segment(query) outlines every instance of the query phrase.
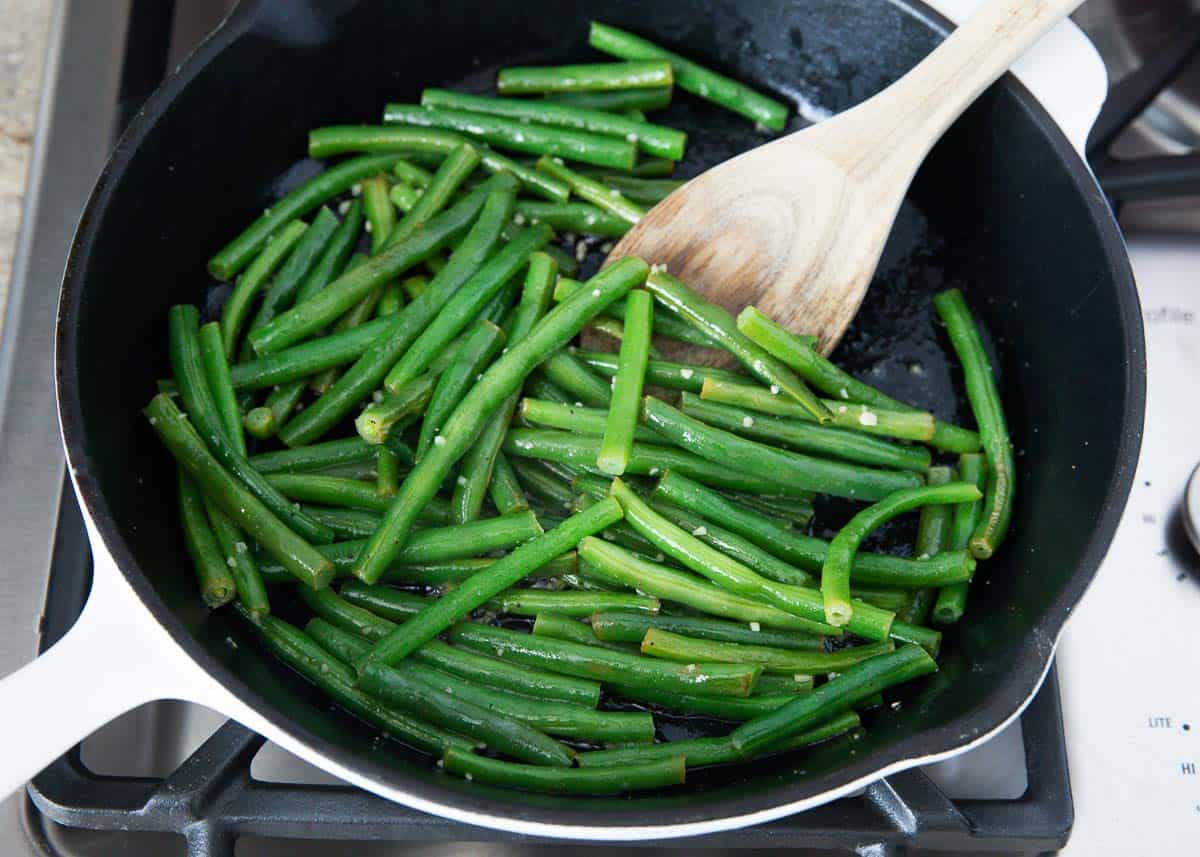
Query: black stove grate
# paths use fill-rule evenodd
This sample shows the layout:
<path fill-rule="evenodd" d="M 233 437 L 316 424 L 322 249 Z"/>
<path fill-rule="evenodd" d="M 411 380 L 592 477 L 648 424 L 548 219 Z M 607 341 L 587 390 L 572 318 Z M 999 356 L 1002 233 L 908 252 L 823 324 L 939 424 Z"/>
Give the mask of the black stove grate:
<path fill-rule="evenodd" d="M 375 839 L 415 843 L 465 842 L 546 843 L 553 842 L 465 825 L 408 809 L 353 787 L 262 782 L 251 778 L 250 765 L 265 739 L 229 720 L 166 778 L 100 776 L 86 769 L 77 746 L 46 769 L 30 784 L 27 827 L 36 836 L 46 822 L 86 830 L 112 832 L 112 854 L 121 848 L 120 837 L 135 833 L 178 834 L 186 840 L 188 857 L 234 857 L 237 840 L 245 836 L 347 842 Z M 725 848 L 813 851 L 892 857 L 914 853 L 1035 855 L 1060 849 L 1069 837 L 1073 814 L 1057 680 L 1053 670 L 1021 719 L 1029 785 L 1023 796 L 1012 800 L 950 800 L 921 770 L 910 770 L 870 785 L 863 794 L 764 825 L 691 839 L 626 844 L 620 848 L 677 848 L 689 851 Z M 122 128 L 173 61 L 192 46 L 180 35 L 175 4 L 166 0 L 132 0 L 115 126 Z M 42 630 L 43 650 L 53 644 L 71 627 L 86 600 L 91 578 L 90 551 L 75 498 L 68 484 L 63 491 Z M 229 4 L 221 0 L 205 1 L 218 16 Z M 47 855 L 57 853 L 49 836 L 38 843 Z"/>

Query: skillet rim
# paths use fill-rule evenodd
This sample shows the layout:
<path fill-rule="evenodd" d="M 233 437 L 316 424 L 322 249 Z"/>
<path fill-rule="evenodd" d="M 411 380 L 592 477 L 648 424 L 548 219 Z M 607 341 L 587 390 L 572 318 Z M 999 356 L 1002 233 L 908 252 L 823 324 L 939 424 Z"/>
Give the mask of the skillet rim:
<path fill-rule="evenodd" d="M 517 791 L 505 800 L 409 778 L 404 772 L 349 751 L 295 723 L 204 648 L 167 607 L 124 543 L 93 471 L 86 447 L 74 368 L 78 351 L 76 320 L 85 286 L 87 262 L 114 191 L 142 143 L 187 85 L 232 44 L 249 33 L 266 2 L 245 0 L 155 91 L 123 132 L 92 190 L 76 230 L 64 274 L 55 332 L 55 379 L 59 416 L 68 462 L 78 494 L 115 564 L 147 611 L 189 658 L 274 728 L 379 789 L 387 790 L 392 800 L 461 821 L 542 836 L 607 839 L 655 838 L 713 832 L 765 821 L 828 802 L 882 776 L 959 753 L 986 740 L 1018 716 L 1041 686 L 1066 619 L 1089 585 L 1109 547 L 1131 489 L 1141 441 L 1145 401 L 1145 352 L 1140 306 L 1123 237 L 1094 176 L 1040 103 L 1009 73 L 1000 79 L 1048 142 L 1062 167 L 1081 194 L 1098 233 L 1114 284 L 1126 347 L 1124 425 L 1100 516 L 1072 574 L 1019 649 L 1011 668 L 987 701 L 970 713 L 897 741 L 895 745 L 800 784 L 783 784 L 763 794 L 704 802 L 702 811 L 689 807 L 639 810 L 634 800 L 625 808 L 597 813 L 569 807 L 530 807 Z M 917 0 L 888 0 L 894 5 L 944 36 L 952 29 L 944 17 Z"/>

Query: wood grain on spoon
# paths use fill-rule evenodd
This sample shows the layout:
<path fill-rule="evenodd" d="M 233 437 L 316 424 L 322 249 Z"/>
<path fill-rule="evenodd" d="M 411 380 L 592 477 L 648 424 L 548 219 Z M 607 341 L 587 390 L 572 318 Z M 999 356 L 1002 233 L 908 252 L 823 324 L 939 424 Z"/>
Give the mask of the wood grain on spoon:
<path fill-rule="evenodd" d="M 734 314 L 752 303 L 794 332 L 818 334 L 820 352 L 828 354 L 840 340 L 864 298 L 899 206 L 919 165 L 949 125 L 1037 39 L 1080 4 L 1081 0 L 985 0 L 983 7 L 899 81 L 863 103 L 824 122 L 776 140 L 722 163 L 681 187 L 652 209 L 615 247 L 608 259 L 635 254 L 654 264 L 665 264 L 669 272 Z M 672 355 L 680 359 L 712 361 L 702 348 L 672 347 Z"/>

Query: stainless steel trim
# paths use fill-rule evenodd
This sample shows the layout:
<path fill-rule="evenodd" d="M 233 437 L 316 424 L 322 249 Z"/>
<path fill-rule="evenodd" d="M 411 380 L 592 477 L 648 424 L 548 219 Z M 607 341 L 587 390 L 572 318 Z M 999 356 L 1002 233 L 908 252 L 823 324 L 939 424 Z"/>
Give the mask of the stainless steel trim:
<path fill-rule="evenodd" d="M 95 3 L 88 0 L 60 0 L 54 10 L 21 228 L 0 341 L 0 484 L 7 488 L 0 497 L 0 592 L 0 676 L 15 670 L 34 658 L 40 634 L 39 627 L 63 482 L 64 458 L 58 433 L 53 371 L 53 333 L 63 267 L 80 212 L 110 149 L 127 20 L 128 0 Z M 38 854 L 25 834 L 20 818 L 22 796 L 0 802 L 0 855 Z"/>

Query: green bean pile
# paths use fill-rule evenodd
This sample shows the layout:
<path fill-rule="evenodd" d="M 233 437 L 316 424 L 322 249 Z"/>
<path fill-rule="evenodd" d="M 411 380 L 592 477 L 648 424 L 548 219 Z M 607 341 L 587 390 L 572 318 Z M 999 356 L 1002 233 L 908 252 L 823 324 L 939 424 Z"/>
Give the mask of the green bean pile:
<path fill-rule="evenodd" d="M 196 306 L 174 306 L 167 319 L 171 372 L 144 413 L 176 461 L 183 536 L 205 604 L 240 611 L 266 648 L 351 713 L 398 741 L 433 755 L 449 774 L 522 789 L 594 795 L 681 784 L 687 769 L 789 752 L 860 728 L 859 710 L 881 704 L 888 689 L 936 670 L 942 626 L 962 617 L 976 563 L 997 551 L 1008 527 L 1015 485 L 1011 447 L 993 374 L 968 307 L 955 289 L 934 300 L 961 364 L 979 432 L 945 423 L 852 377 L 752 306 L 735 318 L 647 260 L 623 258 L 581 283 L 573 247 L 618 237 L 678 184 L 664 177 L 685 154 L 686 133 L 647 121 L 680 87 L 777 131 L 788 115 L 784 105 L 628 33 L 594 23 L 590 41 L 620 62 L 500 71 L 497 97 L 426 89 L 419 105 L 387 105 L 383 125 L 317 128 L 308 139 L 311 158 L 350 155 L 284 196 L 209 261 L 211 275 L 234 284 L 218 318 L 203 325 Z M 911 511 L 921 516 L 911 557 L 862 551 L 863 540 L 892 517 Z M 726 352 L 739 371 L 664 361 L 657 347 L 673 340 Z M 688 714 L 728 723 L 725 735 L 661 741 L 661 719 Z M 829 542 L 811 533 L 818 496 L 857 503 L 856 512 Z M 613 352 L 580 349 L 575 339 L 586 326 L 617 344 Z"/>

